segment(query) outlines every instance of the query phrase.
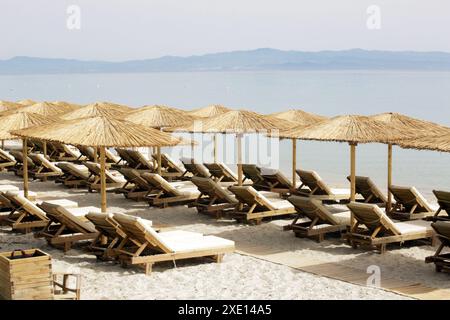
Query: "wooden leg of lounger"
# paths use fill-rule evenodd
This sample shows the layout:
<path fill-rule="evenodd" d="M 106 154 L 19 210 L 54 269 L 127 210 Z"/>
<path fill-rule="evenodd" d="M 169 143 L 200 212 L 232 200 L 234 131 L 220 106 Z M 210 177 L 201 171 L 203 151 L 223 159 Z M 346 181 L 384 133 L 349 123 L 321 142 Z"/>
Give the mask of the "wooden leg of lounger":
<path fill-rule="evenodd" d="M 384 244 L 380 244 L 378 247 L 378 249 L 380 253 L 380 254 L 384 254 L 386 251 L 386 246 L 388 245 Z"/>
<path fill-rule="evenodd" d="M 223 260 L 224 254 L 219 254 L 214 256 L 213 257 L 214 261 L 217 263 L 221 263 Z"/>
<path fill-rule="evenodd" d="M 145 266 L 145 274 L 148 275 L 152 272 L 152 269 L 153 263 L 146 263 Z"/>

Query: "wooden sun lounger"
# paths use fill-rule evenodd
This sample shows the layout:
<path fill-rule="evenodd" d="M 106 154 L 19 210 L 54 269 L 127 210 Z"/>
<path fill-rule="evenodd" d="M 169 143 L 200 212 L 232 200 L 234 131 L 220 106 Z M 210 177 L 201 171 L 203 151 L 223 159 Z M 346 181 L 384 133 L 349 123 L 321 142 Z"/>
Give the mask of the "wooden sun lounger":
<path fill-rule="evenodd" d="M 81 156 L 85 156 L 89 162 L 95 162 L 96 155 L 96 151 L 93 147 L 81 146 L 77 146 L 77 147 L 81 154 L 78 160 L 81 160 Z M 120 158 L 116 156 L 109 151 L 109 149 L 105 149 L 105 160 L 108 167 L 119 162 Z M 99 152 L 97 149 L 97 160 L 98 162 L 100 157 L 98 153 Z"/>
<path fill-rule="evenodd" d="M 8 167 L 8 170 L 10 170 L 14 172 L 16 176 L 23 176 L 23 162 L 24 158 L 23 157 L 23 153 L 20 151 L 13 150 L 9 152 L 11 156 L 13 156 L 16 162 L 14 166 L 10 167 Z M 31 170 L 36 166 L 30 157 L 28 156 L 27 162 L 27 166 L 28 170 Z"/>
<path fill-rule="evenodd" d="M 189 180 L 193 177 L 201 177 L 208 178 L 212 175 L 209 171 L 203 164 L 195 162 L 195 160 L 191 158 L 182 158 L 181 160 L 185 168 L 185 172 L 183 173 L 182 177 L 188 180 Z"/>
<path fill-rule="evenodd" d="M 138 169 L 140 165 L 141 165 L 139 161 L 138 161 L 130 155 L 129 151 L 131 151 L 129 149 L 121 148 L 116 148 L 115 150 L 120 158 L 119 161 L 113 166 L 120 167 L 126 167 L 134 169 Z"/>
<path fill-rule="evenodd" d="M 300 187 L 294 193 L 301 196 L 308 196 L 323 201 L 335 201 L 350 200 L 350 189 L 333 189 L 328 187 L 328 186 L 320 177 L 315 171 L 296 170 L 297 175 L 300 177 L 301 183 Z"/>
<path fill-rule="evenodd" d="M 52 160 L 57 161 L 84 161 L 87 159 L 81 155 L 77 152 L 73 150 L 68 146 L 64 144 L 57 142 L 47 142 L 47 145 L 48 155 Z"/>
<path fill-rule="evenodd" d="M 177 205 L 186 204 L 195 201 L 200 194 L 195 185 L 188 181 L 183 183 L 174 182 L 174 183 L 169 182 L 159 175 L 151 173 L 144 173 L 140 176 L 143 178 L 156 189 L 159 190 L 156 194 L 154 194 L 147 196 L 147 201 L 148 199 L 150 205 L 162 207 L 166 207 L 170 205 Z"/>
<path fill-rule="evenodd" d="M 238 182 L 238 178 L 236 174 L 224 163 L 220 162 L 216 163 L 205 163 L 204 165 L 208 170 L 212 178 L 214 178 L 216 182 Z"/>
<path fill-rule="evenodd" d="M 370 203 L 377 204 L 381 206 L 385 206 L 387 202 L 387 197 L 383 193 L 369 177 L 359 176 L 355 176 L 356 193 L 361 195 L 364 203 Z M 348 181 L 350 181 L 350 177 L 347 177 Z"/>
<path fill-rule="evenodd" d="M 222 213 L 235 209 L 239 202 L 238 202 L 234 196 L 229 190 L 222 186 L 218 183 L 210 178 L 193 177 L 191 181 L 197 187 L 200 192 L 200 194 L 194 202 L 189 205 L 195 207 L 196 207 L 199 213 L 206 213 L 215 215 L 218 219 Z"/>
<path fill-rule="evenodd" d="M 419 192 L 415 187 L 391 186 L 389 189 L 393 196 L 396 202 L 392 207 L 391 211 L 389 212 L 389 216 L 395 219 L 402 220 L 408 220 L 421 219 L 432 216 L 438 208 L 434 209 Z"/>
<path fill-rule="evenodd" d="M 130 149 L 131 150 L 127 150 L 129 156 L 133 159 L 134 163 L 137 163 L 136 167 L 133 167 L 133 169 L 136 169 L 148 171 L 153 171 L 154 169 L 152 162 L 148 159 L 139 151 Z"/>
<path fill-rule="evenodd" d="M 98 236 L 98 232 L 92 224 L 86 220 L 84 216 L 95 209 L 99 212 L 101 210 L 92 207 L 71 209 L 65 208 L 59 205 L 55 205 L 48 202 L 43 202 L 40 206 L 46 213 L 49 220 L 43 230 L 39 232 L 37 236 L 44 237 L 50 245 L 59 248 L 61 248 L 66 252 L 71 249 L 72 245 L 77 242 L 94 239 Z M 80 213 L 81 209 L 85 212 Z"/>
<path fill-rule="evenodd" d="M 127 182 L 120 188 L 115 189 L 113 192 L 123 194 L 125 198 L 134 200 L 138 201 L 145 200 L 147 196 L 153 193 L 159 191 L 153 185 L 149 184 L 146 180 L 142 178 L 140 172 L 135 169 L 127 168 L 122 168 L 117 170 L 123 175 Z"/>
<path fill-rule="evenodd" d="M 345 235 L 350 245 L 355 249 L 360 245 L 366 245 L 372 248 L 375 247 L 382 253 L 385 253 L 387 244 L 393 243 L 397 243 L 401 244 L 407 241 L 416 240 L 433 240 L 434 236 L 434 232 L 430 222 L 419 220 L 400 222 L 393 222 L 380 207 L 374 204 L 369 204 L 353 202 L 347 205 L 353 214 L 356 222 Z M 360 228 L 361 225 L 365 228 Z"/>
<path fill-rule="evenodd" d="M 4 170 L 5 168 L 14 167 L 16 163 L 16 162 L 15 158 L 8 152 L 3 150 L 4 149 L 0 149 L 0 171 Z"/>
<path fill-rule="evenodd" d="M 119 260 L 123 266 L 132 265 L 142 265 L 145 269 L 145 273 L 148 274 L 152 271 L 152 267 L 154 263 L 166 261 L 174 261 L 185 259 L 204 257 L 212 258 L 217 262 L 221 262 L 224 254 L 234 252 L 235 248 L 235 242 L 214 236 L 207 236 L 197 233 L 182 231 L 178 231 L 156 232 L 151 225 L 146 224 L 139 218 L 130 216 L 123 214 L 115 214 L 114 218 L 126 233 L 127 238 L 122 241 L 116 251 L 119 255 Z M 133 246 L 126 246 L 130 239 L 139 245 Z"/>
<path fill-rule="evenodd" d="M 185 171 L 185 170 L 178 165 L 167 153 L 161 153 L 161 175 L 165 177 L 167 177 L 178 178 L 182 176 Z M 153 154 L 152 157 L 157 161 L 158 159 L 157 154 Z"/>
<path fill-rule="evenodd" d="M 431 224 L 432 228 L 435 230 L 437 237 L 441 243 L 440 244 L 435 254 L 426 258 L 425 261 L 427 263 L 434 263 L 437 272 L 450 272 L 450 252 L 442 253 L 443 249 L 450 246 L 450 222 L 446 221 L 439 221 Z"/>
<path fill-rule="evenodd" d="M 436 221 L 450 221 L 450 192 L 443 191 L 433 190 L 433 193 L 437 199 L 439 206 L 438 210 L 435 213 L 433 217 L 430 217 L 431 220 Z M 447 215 L 439 215 L 443 212 L 447 213 L 445 214 Z"/>
<path fill-rule="evenodd" d="M 0 185 L 0 194 L 3 194 L 9 191 L 17 193 L 23 196 L 24 194 L 23 190 L 20 190 L 17 186 L 11 185 L 2 185 L 4 184 Z M 6 210 L 8 211 L 12 209 L 9 202 L 4 203 L 1 198 L 0 201 L 0 211 L 4 211 Z M 28 200 L 32 201 L 36 201 L 37 195 L 35 192 L 29 190 L 28 195 Z"/>
<path fill-rule="evenodd" d="M 270 190 L 270 185 L 261 174 L 261 168 L 260 168 L 254 164 L 242 164 L 242 168 L 243 174 L 245 178 L 244 181 L 249 180 L 252 182 L 252 186 L 257 190 Z"/>
<path fill-rule="evenodd" d="M 86 162 L 82 164 L 84 164 L 88 169 L 90 173 L 90 178 L 93 181 L 88 182 L 88 188 L 89 192 L 93 192 L 95 190 L 100 190 L 101 186 L 100 165 L 99 163 L 90 162 Z M 105 170 L 106 182 L 106 188 L 116 188 L 123 187 L 124 184 L 126 184 L 126 180 L 122 177 L 114 176 L 109 170 Z"/>
<path fill-rule="evenodd" d="M 325 235 L 333 233 L 343 233 L 351 224 L 351 216 L 350 211 L 345 211 L 337 213 L 334 213 L 319 200 L 307 197 L 291 196 L 287 200 L 294 206 L 298 214 L 292 223 L 284 230 L 293 230 L 296 236 L 302 238 L 313 238 L 320 242 L 324 240 Z"/>
<path fill-rule="evenodd" d="M 33 154 L 33 153 L 29 155 L 32 160 L 36 165 L 30 172 L 30 176 L 34 179 L 42 179 L 62 176 L 63 174 L 62 170 L 53 163 L 46 159 L 43 154 Z"/>
<path fill-rule="evenodd" d="M 38 228 L 42 228 L 46 226 L 49 220 L 46 215 L 46 212 L 37 205 L 16 191 L 8 191 L 0 194 L 0 201 L 8 206 L 11 210 L 9 214 L 2 216 L 1 222 L 6 225 L 11 226 L 12 230 L 17 230 L 26 233 L 30 232 L 34 229 Z M 51 203 L 61 205 L 67 207 L 77 207 L 78 203 L 63 199 L 58 201 L 56 200 L 49 202 Z"/>
<path fill-rule="evenodd" d="M 265 181 L 269 186 L 269 191 L 273 192 L 284 193 L 282 194 L 290 193 L 295 191 L 295 187 L 287 177 L 279 170 L 267 169 L 262 168 L 261 173 Z"/>
<path fill-rule="evenodd" d="M 78 165 L 68 162 L 60 162 L 55 165 L 63 171 L 63 175 L 57 178 L 56 181 L 57 183 L 61 183 L 65 186 L 70 188 L 71 187 L 87 186 L 95 179 L 90 174 L 88 169 L 83 165 Z"/>
<path fill-rule="evenodd" d="M 232 214 L 237 221 L 242 220 L 248 222 L 253 222 L 257 224 L 261 223 L 263 218 L 274 217 L 289 215 L 296 213 L 295 207 L 288 201 L 274 196 L 270 198 L 266 196 L 268 193 L 264 194 L 264 193 L 255 189 L 251 186 L 230 186 L 229 189 L 235 196 L 239 203 L 236 210 Z"/>

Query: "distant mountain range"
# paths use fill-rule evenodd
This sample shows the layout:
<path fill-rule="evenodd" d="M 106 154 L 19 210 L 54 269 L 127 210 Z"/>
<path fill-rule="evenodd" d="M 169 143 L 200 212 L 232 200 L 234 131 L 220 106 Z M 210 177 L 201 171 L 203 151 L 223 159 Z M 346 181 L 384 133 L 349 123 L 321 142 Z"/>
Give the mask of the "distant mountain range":
<path fill-rule="evenodd" d="M 210 71 L 281 70 L 369 70 L 450 70 L 450 53 L 438 52 L 388 51 L 372 51 L 357 49 L 338 51 L 323 51 L 315 52 L 293 51 L 285 51 L 266 48 L 252 50 L 217 53 L 186 57 L 166 56 L 154 59 L 134 60 L 119 62 L 93 61 L 28 57 L 16 57 L 6 60 L 0 60 L 0 74 L 51 74 L 74 73 L 132 73 Z"/>

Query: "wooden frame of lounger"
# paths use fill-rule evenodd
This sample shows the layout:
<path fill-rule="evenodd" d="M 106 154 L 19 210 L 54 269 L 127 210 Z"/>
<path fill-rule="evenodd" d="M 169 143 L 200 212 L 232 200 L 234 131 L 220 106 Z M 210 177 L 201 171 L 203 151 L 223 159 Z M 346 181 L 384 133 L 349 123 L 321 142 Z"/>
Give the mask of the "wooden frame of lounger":
<path fill-rule="evenodd" d="M 450 272 L 450 252 L 446 253 L 441 253 L 445 247 L 450 247 L 450 222 L 438 221 L 440 222 L 432 223 L 432 227 L 436 232 L 437 237 L 441 243 L 433 256 L 426 257 L 425 262 L 428 263 L 434 263 L 437 272 L 445 271 L 446 272 Z"/>
<path fill-rule="evenodd" d="M 55 165 L 63 171 L 63 175 L 56 179 L 56 183 L 61 183 L 65 186 L 70 188 L 71 187 L 88 186 L 92 179 L 89 173 L 81 172 L 74 164 L 67 162 L 62 162 Z"/>
<path fill-rule="evenodd" d="M 154 194 L 147 196 L 147 200 L 151 206 L 166 207 L 172 204 L 175 205 L 187 204 L 196 200 L 199 194 L 192 194 L 190 195 L 182 194 L 175 188 L 166 180 L 162 177 L 157 174 L 144 173 L 140 176 L 156 188 L 158 191 Z"/>
<path fill-rule="evenodd" d="M 199 213 L 206 213 L 211 214 L 216 216 L 216 218 L 220 218 L 223 213 L 235 209 L 239 203 L 237 200 L 227 193 L 222 186 L 212 179 L 211 178 L 193 177 L 191 182 L 196 185 L 200 193 L 196 200 L 188 206 L 196 207 Z"/>
<path fill-rule="evenodd" d="M 76 160 L 83 161 L 87 159 L 85 158 L 81 158 L 73 151 L 66 145 L 58 142 L 55 142 L 47 141 L 47 150 L 51 152 L 48 155 L 52 160 L 57 161 L 78 161 Z"/>
<path fill-rule="evenodd" d="M 0 193 L 1 202 L 11 209 L 9 214 L 2 217 L 1 224 L 11 226 L 12 230 L 27 233 L 31 232 L 34 228 L 43 228 L 48 224 L 49 220 L 46 216 L 45 212 L 40 208 L 29 200 L 20 195 L 10 192 Z"/>
<path fill-rule="evenodd" d="M 36 166 L 31 170 L 29 172 L 30 176 L 34 179 L 42 179 L 47 178 L 58 177 L 63 175 L 63 172 L 52 163 L 41 154 L 32 154 L 34 153 L 28 155 L 32 159 Z"/>
<path fill-rule="evenodd" d="M 356 176 L 355 179 L 356 193 L 362 195 L 364 203 L 372 203 L 377 204 L 381 206 L 385 206 L 387 202 L 387 198 L 371 179 L 368 177 L 360 176 Z M 349 175 L 346 180 L 351 181 L 351 177 Z"/>
<path fill-rule="evenodd" d="M 387 244 L 393 243 L 397 243 L 401 244 L 406 241 L 417 240 L 425 240 L 430 239 L 433 245 L 435 235 L 433 231 L 428 231 L 413 233 L 409 233 L 403 235 L 396 231 L 395 224 L 382 210 L 381 208 L 374 204 L 369 204 L 352 202 L 347 205 L 352 212 L 356 222 L 347 232 L 344 236 L 352 247 L 357 249 L 358 245 L 363 245 L 377 248 L 380 253 L 385 253 Z M 367 228 L 360 228 L 361 225 L 365 226 Z"/>
<path fill-rule="evenodd" d="M 237 176 L 226 166 L 222 163 L 218 162 L 214 163 L 204 163 L 205 166 L 209 171 L 211 175 L 211 178 L 214 178 L 216 182 L 238 182 Z"/>
<path fill-rule="evenodd" d="M 116 148 L 115 150 L 120 158 L 118 162 L 114 165 L 116 166 L 119 167 L 127 167 L 135 169 L 139 164 L 140 163 L 136 163 L 134 159 L 128 154 L 128 149 L 122 148 Z"/>
<path fill-rule="evenodd" d="M 157 192 L 156 188 L 149 184 L 146 180 L 141 177 L 140 173 L 136 169 L 126 168 L 121 168 L 117 170 L 123 175 L 127 182 L 120 188 L 115 189 L 114 192 L 123 194 L 127 199 L 131 199 L 137 201 L 141 201 L 146 199 L 148 195 L 153 194 L 151 193 Z"/>
<path fill-rule="evenodd" d="M 92 179 L 92 181 L 88 182 L 88 188 L 89 192 L 94 192 L 92 191 L 101 189 L 101 174 L 100 164 L 92 162 L 85 162 L 84 164 L 88 169 L 90 173 L 89 179 Z M 116 177 L 115 177 L 107 170 L 105 170 L 106 184 L 106 188 L 116 188 L 121 187 L 127 182 L 123 181 L 119 182 Z"/>
<path fill-rule="evenodd" d="M 153 171 L 154 169 L 152 162 L 147 159 L 139 150 L 135 150 L 129 149 L 130 150 L 126 150 L 126 151 L 131 159 L 133 159 L 134 163 L 137 163 L 136 167 L 132 169 L 136 169 L 148 171 Z"/>
<path fill-rule="evenodd" d="M 319 200 L 307 197 L 295 196 L 290 196 L 287 200 L 293 204 L 298 214 L 297 216 L 290 225 L 285 227 L 284 230 L 292 230 L 298 238 L 313 238 L 318 242 L 322 242 L 327 234 L 336 233 L 342 233 L 347 230 L 347 225 L 338 223 L 340 222 L 334 218 L 333 215 Z M 308 217 L 311 221 L 298 221 L 304 217 Z"/>
<path fill-rule="evenodd" d="M 249 180 L 252 181 L 252 186 L 257 190 L 268 190 L 270 189 L 270 185 L 268 183 L 264 178 L 261 173 L 261 170 L 257 165 L 253 164 L 242 164 L 242 169 L 245 180 Z"/>
<path fill-rule="evenodd" d="M 332 190 L 328 186 L 320 177 L 315 171 L 309 171 L 296 169 L 296 173 L 300 178 L 301 184 L 294 193 L 301 196 L 305 196 L 312 197 L 319 200 L 324 201 L 335 201 L 350 200 L 350 194 L 333 194 Z M 305 186 L 310 189 L 304 189 Z"/>
<path fill-rule="evenodd" d="M 193 159 L 189 159 L 189 163 L 182 160 L 183 166 L 185 167 L 185 171 L 181 177 L 185 180 L 189 180 L 193 177 L 196 176 L 198 177 L 209 178 L 211 175 L 206 167 L 202 164 L 198 163 Z"/>
<path fill-rule="evenodd" d="M 23 154 L 21 151 L 15 150 L 11 150 L 13 151 L 10 151 L 11 156 L 13 156 L 16 161 L 16 162 L 13 167 L 8 167 L 8 170 L 13 171 L 16 176 L 22 176 L 23 174 Z M 35 166 L 34 162 L 32 160 L 28 155 L 27 158 L 28 156 L 27 163 L 28 170 L 32 170 Z"/>
<path fill-rule="evenodd" d="M 62 248 L 66 252 L 71 249 L 72 245 L 77 242 L 87 240 L 94 240 L 99 234 L 97 230 L 89 225 L 88 222 L 82 220 L 73 215 L 63 207 L 46 203 L 45 202 L 39 205 L 40 208 L 45 211 L 49 220 L 45 227 L 35 235 L 38 237 L 44 237 L 49 244 L 58 248 Z"/>
<path fill-rule="evenodd" d="M 137 221 L 120 221 L 116 219 L 127 235 L 127 238 L 123 240 L 115 250 L 119 255 L 119 261 L 124 268 L 129 264 L 134 265 L 140 265 L 144 267 L 146 276 L 151 273 L 153 264 L 158 262 L 171 261 L 175 262 L 177 260 L 205 257 L 206 258 L 211 258 L 218 263 L 222 261 L 224 254 L 234 252 L 236 249 L 227 247 L 202 250 L 197 250 L 178 252 L 173 252 L 162 243 L 158 238 L 151 234 Z M 130 247 L 124 246 L 131 240 L 139 245 Z M 145 250 L 151 250 L 150 254 L 146 254 Z"/>
<path fill-rule="evenodd" d="M 239 203 L 236 210 L 231 214 L 237 221 L 242 220 L 248 222 L 253 222 L 257 224 L 261 223 L 263 218 L 290 215 L 296 213 L 295 207 L 278 209 L 271 205 L 270 200 L 260 196 L 259 191 L 250 186 L 230 186 L 229 189 L 235 196 Z M 269 200 L 269 202 L 265 200 Z"/>
<path fill-rule="evenodd" d="M 164 177 L 173 177 L 177 178 L 183 176 L 183 175 L 185 171 L 171 159 L 169 155 L 165 153 L 161 153 L 161 168 L 165 170 L 161 170 L 161 175 Z M 158 158 L 157 154 L 152 154 L 153 159 L 157 160 L 158 162 Z"/>
<path fill-rule="evenodd" d="M 273 173 L 267 174 L 261 173 L 264 179 L 269 186 L 269 191 L 274 192 L 285 194 L 295 191 L 295 187 L 291 182 L 281 171 L 277 170 Z"/>
<path fill-rule="evenodd" d="M 430 220 L 435 221 L 450 221 L 450 192 L 445 191 L 433 190 L 433 193 L 437 199 L 439 206 L 438 210 L 435 213 L 433 217 L 430 217 Z M 443 210 L 447 215 L 448 216 L 441 216 L 440 214 Z"/>
<path fill-rule="evenodd" d="M 388 214 L 392 218 L 400 220 L 405 220 L 422 219 L 433 215 L 434 211 L 424 197 L 413 187 L 407 187 L 397 186 L 391 185 L 389 189 L 393 196 L 395 200 L 395 204 L 393 204 L 391 209 Z"/>
<path fill-rule="evenodd" d="M 8 153 L 2 149 L 0 149 L 0 171 L 4 170 L 5 168 L 12 167 L 16 164 L 16 160 Z"/>

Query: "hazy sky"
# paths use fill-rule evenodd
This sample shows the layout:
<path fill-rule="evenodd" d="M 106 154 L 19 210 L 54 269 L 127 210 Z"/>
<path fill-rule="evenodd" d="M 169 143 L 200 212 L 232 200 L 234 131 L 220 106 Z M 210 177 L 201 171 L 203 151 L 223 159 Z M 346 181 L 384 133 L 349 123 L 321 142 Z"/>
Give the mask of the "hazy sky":
<path fill-rule="evenodd" d="M 87 59 L 119 60 L 149 58 L 167 55 L 187 55 L 265 47 L 308 51 L 356 48 L 391 50 L 450 51 L 450 1 L 444 0 L 291 0 L 105 0 L 0 0 L 0 59 L 6 59 L 17 55 Z M 67 9 L 69 5 L 78 5 L 81 10 L 81 30 L 69 30 L 66 26 L 68 16 Z M 377 5 L 381 11 L 381 30 L 369 30 L 366 23 L 369 16 L 366 11 L 370 5 Z"/>

